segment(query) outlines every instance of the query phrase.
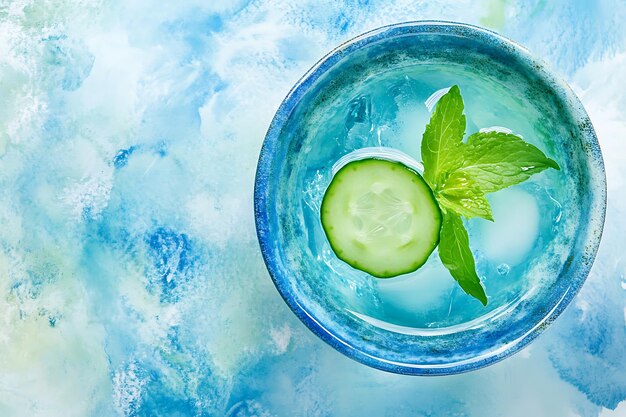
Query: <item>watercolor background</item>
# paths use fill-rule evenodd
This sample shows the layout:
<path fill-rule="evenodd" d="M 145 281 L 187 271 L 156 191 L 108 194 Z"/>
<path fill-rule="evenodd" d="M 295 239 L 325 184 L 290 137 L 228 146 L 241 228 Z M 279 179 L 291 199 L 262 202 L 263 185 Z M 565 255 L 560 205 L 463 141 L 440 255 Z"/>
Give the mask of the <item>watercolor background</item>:
<path fill-rule="evenodd" d="M 0 0 L 0 416 L 260 416 L 387 416 L 550 417 L 626 416 L 626 249 L 626 3 L 622 0 L 491 1 L 277 0 L 258 1 L 212 0 L 161 1 L 135 0 Z M 257 156 L 272 115 L 294 82 L 325 53 L 347 39 L 381 25 L 416 19 L 446 19 L 487 26 L 526 46 L 569 82 L 588 110 L 603 148 L 608 176 L 608 209 L 605 235 L 591 275 L 572 305 L 538 340 L 518 354 L 491 367 L 463 375 L 435 378 L 404 377 L 370 369 L 341 355 L 308 332 L 282 301 L 266 272 L 256 241 L 252 208 L 252 189 Z"/>

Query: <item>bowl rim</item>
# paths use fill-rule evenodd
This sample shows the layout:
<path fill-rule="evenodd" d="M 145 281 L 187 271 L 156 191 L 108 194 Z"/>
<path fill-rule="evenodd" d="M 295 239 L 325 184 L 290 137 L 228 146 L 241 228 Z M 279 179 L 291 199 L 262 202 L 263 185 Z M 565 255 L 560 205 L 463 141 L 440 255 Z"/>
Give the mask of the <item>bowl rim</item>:
<path fill-rule="evenodd" d="M 268 129 L 260 152 L 255 179 L 254 192 L 254 208 L 256 231 L 262 255 L 272 281 L 285 302 L 307 328 L 328 344 L 348 357 L 371 367 L 390 372 L 409 375 L 447 375 L 471 371 L 493 364 L 521 350 L 542 333 L 565 309 L 579 291 L 588 276 L 597 253 L 605 223 L 607 194 L 605 168 L 599 144 L 590 119 L 581 102 L 571 88 L 550 70 L 543 61 L 533 57 L 527 48 L 491 30 L 471 24 L 440 20 L 414 20 L 386 25 L 363 33 L 342 43 L 321 58 L 296 82 L 279 106 Z M 499 349 L 494 349 L 473 361 L 466 360 L 446 366 L 424 367 L 388 361 L 361 351 L 326 328 L 300 305 L 295 294 L 283 282 L 272 248 L 273 239 L 269 224 L 264 215 L 268 197 L 267 192 L 273 155 L 277 148 L 280 132 L 303 95 L 314 82 L 342 58 L 346 49 L 353 45 L 358 49 L 380 40 L 409 34 L 432 33 L 445 33 L 445 29 L 453 29 L 468 37 L 488 42 L 498 48 L 505 48 L 519 57 L 533 64 L 537 73 L 550 84 L 556 95 L 567 102 L 569 111 L 581 125 L 581 135 L 585 140 L 589 172 L 594 174 L 590 181 L 598 181 L 592 200 L 592 207 L 600 216 L 589 229 L 583 247 L 588 248 L 579 267 L 572 272 L 571 284 L 564 294 L 544 317 L 524 335 Z"/>

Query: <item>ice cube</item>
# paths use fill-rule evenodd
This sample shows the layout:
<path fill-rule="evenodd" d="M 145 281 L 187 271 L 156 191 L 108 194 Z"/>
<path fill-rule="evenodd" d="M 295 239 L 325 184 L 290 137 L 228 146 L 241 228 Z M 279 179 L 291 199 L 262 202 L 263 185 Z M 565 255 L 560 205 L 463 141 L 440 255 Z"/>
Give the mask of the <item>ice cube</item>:
<path fill-rule="evenodd" d="M 523 262 L 534 245 L 539 233 L 539 227 L 540 221 L 538 205 L 533 195 L 522 189 L 513 188 L 500 191 L 489 196 L 489 200 L 492 208 L 495 221 L 491 222 L 482 221 L 476 224 L 476 237 L 472 237 L 472 243 L 475 248 L 483 252 L 485 256 L 496 264 L 505 263 L 511 267 Z"/>
<path fill-rule="evenodd" d="M 391 316 L 404 317 L 421 317 L 435 308 L 449 307 L 447 301 L 456 284 L 447 271 L 443 268 L 437 255 L 433 254 L 427 263 L 420 269 L 419 274 L 410 274 L 392 279 L 378 281 L 378 289 L 380 300 L 384 304 L 386 313 Z"/>
<path fill-rule="evenodd" d="M 345 127 L 348 132 L 357 124 L 366 124 L 366 130 L 369 131 L 371 123 L 370 119 L 372 108 L 371 98 L 366 95 L 362 95 L 353 99 L 348 105 L 345 122 Z"/>

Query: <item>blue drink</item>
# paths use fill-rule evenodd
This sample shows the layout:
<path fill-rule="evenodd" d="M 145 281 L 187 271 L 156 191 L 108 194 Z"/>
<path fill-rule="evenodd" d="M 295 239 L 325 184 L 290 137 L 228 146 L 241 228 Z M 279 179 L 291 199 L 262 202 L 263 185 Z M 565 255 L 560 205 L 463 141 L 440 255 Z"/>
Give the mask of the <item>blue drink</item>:
<path fill-rule="evenodd" d="M 283 104 L 269 133 L 257 180 L 257 218 L 262 248 L 278 288 L 306 324 L 332 344 L 366 363 L 393 371 L 413 373 L 447 373 L 487 364 L 500 357 L 496 348 L 529 341 L 542 321 L 559 311 L 583 282 L 595 251 L 603 219 L 604 180 L 601 162 L 594 153 L 597 143 L 584 112 L 569 90 L 563 88 L 520 50 L 489 33 L 461 26 L 442 24 L 429 27 L 417 24 L 390 28 L 344 47 L 348 52 L 334 54 L 309 75 Z M 485 128 L 510 129 L 557 161 L 562 171 L 548 170 L 519 185 L 488 196 L 496 222 L 474 219 L 466 222 L 477 269 L 489 298 L 487 308 L 465 294 L 457 285 L 434 252 L 418 271 L 383 281 L 351 267 L 334 256 L 320 224 L 320 203 L 332 176 L 331 167 L 340 157 L 363 147 L 382 146 L 397 149 L 419 160 L 421 137 L 430 118 L 431 94 L 457 83 L 463 94 L 467 123 L 466 136 Z"/>

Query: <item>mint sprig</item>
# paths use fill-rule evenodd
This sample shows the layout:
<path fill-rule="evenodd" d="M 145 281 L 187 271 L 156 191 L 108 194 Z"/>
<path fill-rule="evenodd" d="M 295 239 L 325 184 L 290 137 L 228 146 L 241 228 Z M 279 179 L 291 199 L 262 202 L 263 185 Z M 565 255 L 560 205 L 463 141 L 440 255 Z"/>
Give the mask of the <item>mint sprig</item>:
<path fill-rule="evenodd" d="M 443 214 L 438 253 L 443 264 L 465 292 L 479 300 L 483 305 L 487 305 L 487 298 L 475 268 L 475 262 L 469 244 L 469 237 L 461 217 L 468 219 L 479 217 L 490 221 L 494 220 L 491 208 L 485 195 L 522 182 L 548 168 L 560 169 L 559 165 L 534 146 L 515 135 L 498 132 L 481 132 L 470 135 L 467 142 L 463 142 L 467 122 L 463 113 L 464 106 L 459 87 L 455 85 L 440 99 L 424 132 L 421 147 L 421 154 L 424 166 L 424 178 L 431 188 Z"/>

